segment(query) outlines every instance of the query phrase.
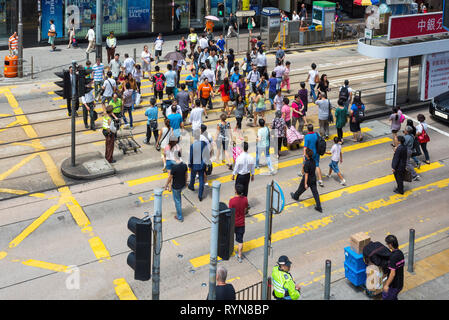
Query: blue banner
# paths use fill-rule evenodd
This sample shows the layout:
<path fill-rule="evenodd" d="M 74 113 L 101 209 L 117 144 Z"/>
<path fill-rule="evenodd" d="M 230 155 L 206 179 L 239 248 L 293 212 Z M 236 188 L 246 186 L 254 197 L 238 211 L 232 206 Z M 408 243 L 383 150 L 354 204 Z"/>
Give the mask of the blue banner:
<path fill-rule="evenodd" d="M 151 0 L 128 0 L 128 32 L 150 32 L 151 18 Z"/>
<path fill-rule="evenodd" d="M 64 24 L 63 19 L 63 0 L 42 0 L 41 7 L 42 11 L 41 32 L 42 33 L 41 37 L 43 40 L 48 39 L 48 31 L 50 27 L 50 19 L 54 20 L 57 35 L 55 37 L 60 38 L 64 36 L 63 31 Z"/>

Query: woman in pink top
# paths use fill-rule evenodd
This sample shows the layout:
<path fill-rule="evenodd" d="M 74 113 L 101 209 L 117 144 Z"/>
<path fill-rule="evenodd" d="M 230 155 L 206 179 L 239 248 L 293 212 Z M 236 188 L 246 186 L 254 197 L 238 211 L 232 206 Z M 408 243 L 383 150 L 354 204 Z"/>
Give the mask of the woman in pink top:
<path fill-rule="evenodd" d="M 289 76 L 290 68 L 291 63 L 288 60 L 286 63 L 285 71 L 284 69 L 283 79 L 281 85 L 281 91 L 286 85 L 287 89 L 287 92 L 289 95 L 290 91 L 290 80 Z"/>
<path fill-rule="evenodd" d="M 289 105 L 289 100 L 288 98 L 284 98 L 283 100 L 284 104 L 282 108 L 281 107 L 282 116 L 284 119 L 288 127 L 292 126 L 291 125 L 291 108 Z"/>
<path fill-rule="evenodd" d="M 179 43 L 179 50 L 182 54 L 184 50 L 186 48 L 186 44 L 187 44 L 183 35 Z"/>

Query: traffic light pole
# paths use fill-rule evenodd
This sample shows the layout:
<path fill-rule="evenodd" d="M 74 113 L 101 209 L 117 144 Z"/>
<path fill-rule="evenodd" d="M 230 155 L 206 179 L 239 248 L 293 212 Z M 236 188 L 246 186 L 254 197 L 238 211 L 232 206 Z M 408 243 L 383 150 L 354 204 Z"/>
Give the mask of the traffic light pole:
<path fill-rule="evenodd" d="M 160 256 L 162 245 L 162 197 L 163 189 L 160 188 L 154 191 L 154 233 L 153 262 L 152 273 L 152 300 L 159 300 L 159 296 L 160 288 L 159 290 L 160 276 Z"/>
<path fill-rule="evenodd" d="M 76 73 L 77 71 L 76 65 L 76 61 L 72 60 L 72 65 L 73 75 L 71 81 L 71 97 L 72 101 L 71 106 L 71 163 L 72 167 L 75 167 L 76 163 L 75 162 L 75 136 L 76 126 L 75 117 L 76 107 L 76 103 L 78 99 L 76 87 L 77 81 L 77 77 Z"/>
<path fill-rule="evenodd" d="M 263 270 L 262 293 L 262 297 L 268 297 L 267 293 L 268 289 L 268 260 L 269 246 L 269 242 L 271 237 L 270 232 L 270 224 L 271 218 L 270 220 L 271 210 L 271 192 L 272 184 L 267 184 L 266 191 L 266 203 L 265 222 L 265 226 L 264 249 L 264 253 Z"/>
<path fill-rule="evenodd" d="M 100 61 L 102 61 L 102 39 L 103 19 L 103 1 L 101 0 L 96 0 L 96 58 L 100 58 Z"/>
<path fill-rule="evenodd" d="M 19 0 L 18 5 L 18 77 L 21 78 L 23 77 L 23 32 L 22 13 L 23 9 L 22 0 Z"/>
<path fill-rule="evenodd" d="M 218 249 L 219 213 L 220 191 L 221 183 L 218 181 L 214 181 L 212 187 L 212 211 L 211 232 L 210 255 L 209 281 L 209 300 L 216 300 L 216 277 L 217 263 Z"/>

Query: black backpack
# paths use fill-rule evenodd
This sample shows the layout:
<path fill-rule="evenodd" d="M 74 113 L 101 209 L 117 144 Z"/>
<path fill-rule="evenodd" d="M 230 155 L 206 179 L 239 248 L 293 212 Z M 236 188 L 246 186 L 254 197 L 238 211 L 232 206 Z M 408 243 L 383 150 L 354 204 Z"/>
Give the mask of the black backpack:
<path fill-rule="evenodd" d="M 347 100 L 348 102 L 349 96 L 349 91 L 347 86 L 343 86 L 340 91 L 339 94 L 339 101 L 340 99 L 346 102 Z"/>
<path fill-rule="evenodd" d="M 391 255 L 391 252 L 386 246 L 379 242 L 372 242 L 372 241 L 366 245 L 363 249 L 363 258 L 366 264 L 373 263 L 373 264 L 382 268 L 385 275 L 388 271 L 388 262 Z"/>
<path fill-rule="evenodd" d="M 357 111 L 353 113 L 358 123 L 362 123 L 364 120 L 365 116 L 365 112 L 363 106 L 364 105 L 359 105 L 361 106 L 357 106 Z"/>
<path fill-rule="evenodd" d="M 325 154 L 326 150 L 326 142 L 324 138 L 322 137 L 317 133 L 316 134 L 317 136 L 316 149 L 319 155 L 322 156 Z"/>

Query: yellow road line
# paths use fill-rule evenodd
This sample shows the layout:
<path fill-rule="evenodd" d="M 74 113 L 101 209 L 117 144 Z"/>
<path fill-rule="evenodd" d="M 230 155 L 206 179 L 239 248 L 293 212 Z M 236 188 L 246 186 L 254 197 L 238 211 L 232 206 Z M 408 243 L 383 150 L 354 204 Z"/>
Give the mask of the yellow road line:
<path fill-rule="evenodd" d="M 134 294 L 129 285 L 124 278 L 120 278 L 113 281 L 113 282 L 115 286 L 115 291 L 120 300 L 137 300 L 137 298 Z"/>
<path fill-rule="evenodd" d="M 58 272 L 68 272 L 71 270 L 68 266 L 57 264 L 42 261 L 31 259 L 21 262 L 23 265 L 35 267 L 43 269 L 45 269 Z"/>
<path fill-rule="evenodd" d="M 89 239 L 89 243 L 96 257 L 99 261 L 100 262 L 105 261 L 102 259 L 106 259 L 108 260 L 110 259 L 110 255 L 108 251 L 99 237 L 93 237 Z"/>
<path fill-rule="evenodd" d="M 33 159 L 37 156 L 37 154 L 33 154 L 23 159 L 18 163 L 6 171 L 0 174 L 0 181 L 3 180 L 10 175 L 19 169 L 27 163 Z"/>
<path fill-rule="evenodd" d="M 6 257 L 7 256 L 7 252 L 3 251 L 1 251 L 0 254 L 0 260 Z"/>
<path fill-rule="evenodd" d="M 402 202 L 412 195 L 416 195 L 422 191 L 431 192 L 449 186 L 449 178 L 430 183 L 407 191 L 402 195 L 397 195 L 397 194 L 390 196 L 388 200 L 381 199 L 367 203 L 357 208 L 348 210 L 343 215 L 351 219 L 354 215 L 347 215 L 348 212 L 356 213 L 358 215 L 362 213 L 366 213 L 398 203 Z M 305 224 L 276 232 L 272 234 L 272 243 L 294 237 L 295 236 L 327 226 L 333 222 L 336 215 L 331 215 L 320 219 L 314 220 Z M 264 246 L 264 237 L 261 237 L 245 242 L 243 246 L 243 253 Z M 207 254 L 202 256 L 195 258 L 189 260 L 193 267 L 197 268 L 208 264 L 211 256 Z M 236 250 L 237 246 L 233 248 Z"/>
<path fill-rule="evenodd" d="M 46 196 L 46 194 L 42 193 L 35 193 L 29 194 L 29 191 L 23 190 L 19 190 L 4 188 L 0 188 L 0 193 L 7 193 L 19 195 L 23 195 L 27 194 L 30 196 L 40 198 L 45 198 Z"/>

